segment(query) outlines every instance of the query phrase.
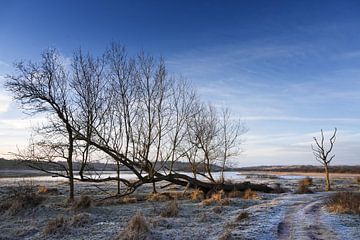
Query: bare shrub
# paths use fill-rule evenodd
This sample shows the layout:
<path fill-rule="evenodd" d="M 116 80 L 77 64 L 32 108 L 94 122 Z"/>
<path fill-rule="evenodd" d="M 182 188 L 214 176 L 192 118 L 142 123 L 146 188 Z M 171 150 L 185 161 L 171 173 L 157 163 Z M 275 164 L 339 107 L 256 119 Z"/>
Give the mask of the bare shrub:
<path fill-rule="evenodd" d="M 236 217 L 236 221 L 239 222 L 240 222 L 248 218 L 249 218 L 249 213 L 245 211 L 244 211 L 240 212 L 240 214 Z"/>
<path fill-rule="evenodd" d="M 46 224 L 43 230 L 43 233 L 45 236 L 57 234 L 60 234 L 66 231 L 68 227 L 67 223 L 63 216 L 61 215 L 57 217 L 57 218 L 49 220 Z"/>
<path fill-rule="evenodd" d="M 240 191 L 235 190 L 230 192 L 229 191 L 228 196 L 230 198 L 239 198 L 243 196 L 243 193 Z"/>
<path fill-rule="evenodd" d="M 244 199 L 257 199 L 259 198 L 258 194 L 254 191 L 253 191 L 250 189 L 246 189 L 243 196 Z"/>
<path fill-rule="evenodd" d="M 73 209 L 76 210 L 81 210 L 85 209 L 90 208 L 92 204 L 92 200 L 89 196 L 83 195 L 73 203 Z"/>
<path fill-rule="evenodd" d="M 297 190 L 296 189 L 295 193 L 300 194 L 314 193 L 313 192 L 309 187 L 312 185 L 312 178 L 306 177 L 308 178 L 305 178 L 299 181 L 298 184 L 299 184 Z"/>
<path fill-rule="evenodd" d="M 144 216 L 139 212 L 137 212 L 137 214 L 131 218 L 125 230 L 121 233 L 117 239 L 120 240 L 143 240 L 147 238 L 147 237 L 150 233 L 150 228 Z"/>
<path fill-rule="evenodd" d="M 358 192 L 338 192 L 336 193 L 331 195 L 327 201 L 326 200 L 326 205 L 328 209 L 332 212 L 340 213 L 359 214 L 360 214 L 360 193 Z"/>
<path fill-rule="evenodd" d="M 203 191 L 199 189 L 196 189 L 192 191 L 191 195 L 191 199 L 194 201 L 200 201 L 204 199 L 204 193 Z"/>
<path fill-rule="evenodd" d="M 172 202 L 168 203 L 166 207 L 162 210 L 161 215 L 163 217 L 176 217 L 178 215 L 179 211 L 179 207 L 176 201 L 170 201 Z"/>

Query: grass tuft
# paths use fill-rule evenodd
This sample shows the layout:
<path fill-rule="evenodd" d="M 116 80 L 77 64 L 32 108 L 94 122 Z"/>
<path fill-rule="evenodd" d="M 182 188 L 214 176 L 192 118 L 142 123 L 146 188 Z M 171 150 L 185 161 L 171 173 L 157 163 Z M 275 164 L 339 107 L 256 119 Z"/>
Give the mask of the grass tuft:
<path fill-rule="evenodd" d="M 196 189 L 192 191 L 191 196 L 191 200 L 196 201 L 202 201 L 204 198 L 204 193 L 203 191 L 199 189 Z"/>
<path fill-rule="evenodd" d="M 258 194 L 254 191 L 253 191 L 250 189 L 246 189 L 243 196 L 244 199 L 254 199 L 252 200 L 256 199 L 260 199 L 259 198 Z"/>
<path fill-rule="evenodd" d="M 295 193 L 300 194 L 305 194 L 312 193 L 314 192 L 310 189 L 310 185 L 311 187 L 313 180 L 312 182 L 312 178 L 308 177 L 307 177 L 303 179 L 298 182 L 299 185 L 298 186 L 297 191 L 296 189 Z"/>
<path fill-rule="evenodd" d="M 166 207 L 162 210 L 161 215 L 163 217 L 176 217 L 178 215 L 179 211 L 179 207 L 176 201 L 170 201 L 172 202 L 168 203 Z"/>
<path fill-rule="evenodd" d="M 73 209 L 76 210 L 81 210 L 89 208 L 92 206 L 92 200 L 89 196 L 83 195 L 73 203 Z"/>
<path fill-rule="evenodd" d="M 236 218 L 236 221 L 239 222 L 240 222 L 248 218 L 249 218 L 249 213 L 245 211 L 241 212 Z"/>
<path fill-rule="evenodd" d="M 150 233 L 150 228 L 144 216 L 139 212 L 137 212 L 137 214 L 131 218 L 125 230 L 121 233 L 117 239 L 120 240 L 145 240 L 148 236 Z"/>
<path fill-rule="evenodd" d="M 332 194 L 326 202 L 326 205 L 328 209 L 332 212 L 339 213 L 360 214 L 360 193 L 358 192 L 339 192 Z"/>

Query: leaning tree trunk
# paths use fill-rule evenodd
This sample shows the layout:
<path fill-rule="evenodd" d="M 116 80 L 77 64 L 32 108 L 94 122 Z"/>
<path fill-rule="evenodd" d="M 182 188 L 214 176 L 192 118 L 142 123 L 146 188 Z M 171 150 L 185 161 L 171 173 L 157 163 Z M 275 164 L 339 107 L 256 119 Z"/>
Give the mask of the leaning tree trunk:
<path fill-rule="evenodd" d="M 329 170 L 328 165 L 325 165 L 325 169 L 326 181 L 326 191 L 331 191 L 331 185 L 329 175 Z"/>

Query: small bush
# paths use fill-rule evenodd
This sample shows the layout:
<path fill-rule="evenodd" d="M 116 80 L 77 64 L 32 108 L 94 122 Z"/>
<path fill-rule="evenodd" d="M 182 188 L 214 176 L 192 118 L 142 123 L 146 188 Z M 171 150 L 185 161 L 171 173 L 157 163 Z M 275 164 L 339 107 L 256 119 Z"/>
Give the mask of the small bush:
<path fill-rule="evenodd" d="M 67 230 L 68 225 L 67 225 L 66 221 L 62 215 L 54 219 L 48 221 L 44 228 L 43 233 L 45 236 L 57 234 L 60 234 Z"/>
<path fill-rule="evenodd" d="M 228 195 L 229 198 L 240 198 L 244 195 L 243 194 L 241 191 L 237 191 L 235 190 L 228 193 Z"/>
<path fill-rule="evenodd" d="M 224 191 L 220 191 L 216 193 L 213 193 L 211 196 L 211 198 L 215 201 L 220 202 L 224 195 Z"/>
<path fill-rule="evenodd" d="M 295 193 L 300 194 L 304 194 L 313 193 L 313 191 L 309 188 L 312 184 L 312 178 L 306 177 L 308 178 L 305 178 L 299 181 L 298 184 L 299 184 L 297 190 L 296 189 Z"/>
<path fill-rule="evenodd" d="M 360 193 L 356 192 L 338 192 L 336 193 L 331 195 L 327 201 L 326 200 L 326 205 L 328 209 L 332 212 L 340 213 L 359 214 L 360 214 Z"/>
<path fill-rule="evenodd" d="M 236 221 L 239 222 L 240 222 L 248 218 L 249 218 L 249 213 L 245 211 L 242 212 L 237 216 Z"/>
<path fill-rule="evenodd" d="M 172 201 L 162 210 L 161 215 L 163 217 L 176 217 L 178 215 L 179 209 L 178 205 L 176 201 Z"/>
<path fill-rule="evenodd" d="M 244 199 L 257 199 L 259 198 L 257 193 L 256 192 L 251 190 L 252 189 L 246 189 L 243 196 Z"/>
<path fill-rule="evenodd" d="M 73 209 L 76 210 L 81 210 L 85 209 L 90 208 L 92 204 L 92 199 L 88 196 L 84 195 L 82 196 L 73 203 Z"/>
<path fill-rule="evenodd" d="M 196 189 L 192 191 L 191 195 L 191 199 L 194 201 L 200 201 L 204 199 L 204 193 L 203 191 L 199 189 Z"/>
<path fill-rule="evenodd" d="M 131 218 L 125 230 L 121 233 L 117 239 L 120 240 L 143 240 L 147 238 L 150 233 L 150 229 L 148 224 L 145 218 L 139 211 L 136 215 Z"/>

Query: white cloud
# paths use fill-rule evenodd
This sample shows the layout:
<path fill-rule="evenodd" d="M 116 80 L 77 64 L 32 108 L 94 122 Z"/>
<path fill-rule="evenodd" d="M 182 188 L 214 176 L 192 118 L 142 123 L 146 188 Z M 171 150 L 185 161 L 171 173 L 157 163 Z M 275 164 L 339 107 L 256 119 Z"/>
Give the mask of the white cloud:
<path fill-rule="evenodd" d="M 5 94 L 4 92 L 0 91 L 0 113 L 3 113 L 8 111 L 11 101 L 11 97 Z"/>

